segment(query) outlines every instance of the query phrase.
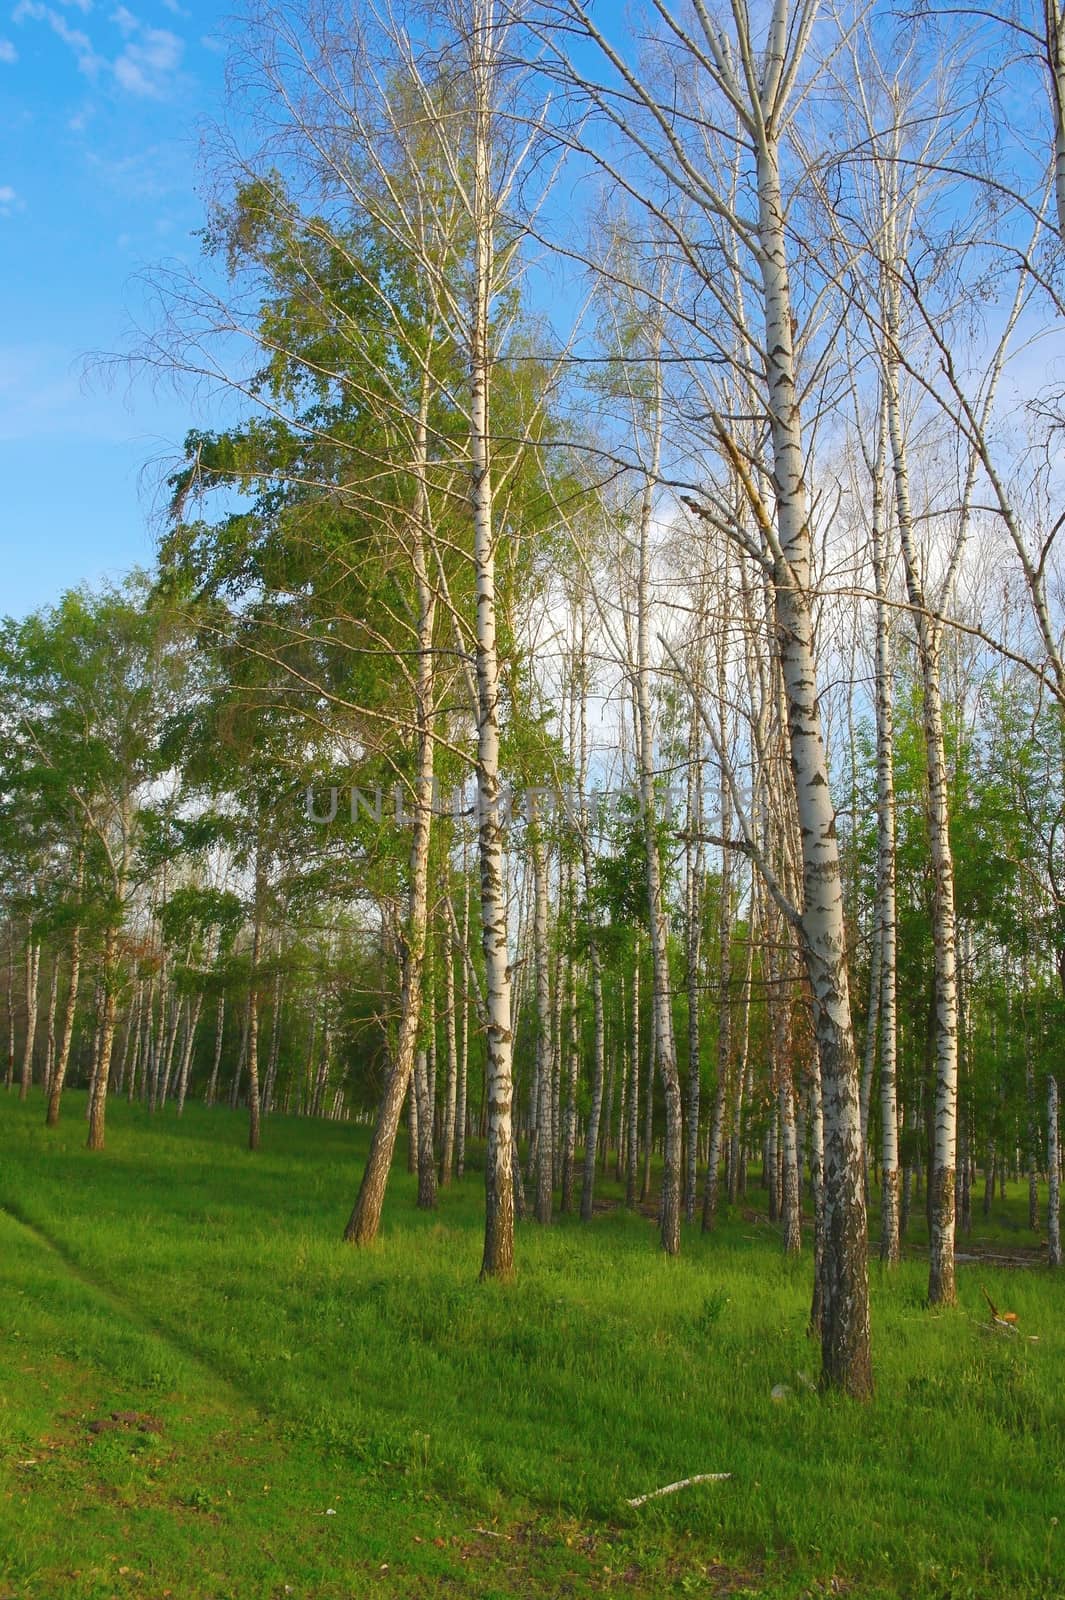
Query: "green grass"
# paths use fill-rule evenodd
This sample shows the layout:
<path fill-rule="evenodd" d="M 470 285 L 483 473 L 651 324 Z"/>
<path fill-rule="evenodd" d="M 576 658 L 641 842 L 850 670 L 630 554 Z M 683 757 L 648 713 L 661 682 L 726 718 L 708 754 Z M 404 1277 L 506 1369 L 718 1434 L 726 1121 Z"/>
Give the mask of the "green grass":
<path fill-rule="evenodd" d="M 690 1229 L 677 1262 L 658 1254 L 652 1221 L 617 1210 L 592 1223 L 520 1227 L 516 1284 L 478 1285 L 482 1197 L 476 1173 L 444 1197 L 436 1215 L 417 1213 L 407 1172 L 394 1172 L 379 1244 L 356 1253 L 338 1239 L 358 1181 L 365 1129 L 271 1118 L 263 1152 L 247 1154 L 243 1118 L 190 1105 L 182 1122 L 115 1103 L 102 1156 L 84 1150 L 83 1096 L 69 1095 L 60 1129 L 45 1131 L 39 1101 L 0 1103 L 0 1600 L 316 1597 L 772 1595 L 1056 1598 L 1065 1595 L 1065 1275 L 962 1267 L 958 1310 L 933 1316 L 923 1306 L 925 1263 L 907 1261 L 892 1279 L 872 1269 L 876 1399 L 865 1408 L 810 1392 L 819 1356 L 805 1335 L 811 1264 L 784 1262 L 756 1188 L 712 1238 Z M 973 1239 L 1035 1243 L 1017 1225 L 1027 1205 L 1018 1188 L 984 1228 L 977 1204 Z M 164 1432 L 88 1433 L 87 1422 L 125 1408 L 159 1417 Z M 697 1472 L 733 1474 L 631 1511 L 627 1498 Z M 1018 1338 L 989 1335 L 980 1284 L 1020 1318 Z"/>

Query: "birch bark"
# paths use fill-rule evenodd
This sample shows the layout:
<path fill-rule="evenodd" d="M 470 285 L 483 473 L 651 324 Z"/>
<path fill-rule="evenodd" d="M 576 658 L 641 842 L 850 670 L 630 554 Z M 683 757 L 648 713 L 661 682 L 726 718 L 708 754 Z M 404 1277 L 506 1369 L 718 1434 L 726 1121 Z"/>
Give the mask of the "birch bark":
<path fill-rule="evenodd" d="M 497 289 L 496 260 L 497 200 L 493 176 L 493 128 L 500 28 L 495 0 L 471 0 L 469 15 L 469 63 L 473 111 L 472 148 L 472 216 L 474 259 L 469 338 L 470 382 L 470 497 L 473 519 L 476 610 L 477 753 L 476 766 L 480 868 L 482 944 L 485 964 L 487 1106 L 486 1217 L 481 1277 L 509 1278 L 514 1267 L 514 1198 L 512 1178 L 512 1053 L 511 980 L 503 873 L 503 838 L 500 796 L 500 686 L 496 609 L 496 533 L 494 519 L 490 416 L 491 371 L 490 310 Z"/>

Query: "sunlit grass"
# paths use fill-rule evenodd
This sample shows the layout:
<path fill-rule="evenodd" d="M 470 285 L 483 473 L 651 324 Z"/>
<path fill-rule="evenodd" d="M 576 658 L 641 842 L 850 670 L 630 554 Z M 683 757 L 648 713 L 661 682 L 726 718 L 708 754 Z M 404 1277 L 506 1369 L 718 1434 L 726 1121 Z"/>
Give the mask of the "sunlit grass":
<path fill-rule="evenodd" d="M 756 1188 L 711 1238 L 690 1229 L 677 1262 L 657 1252 L 653 1222 L 618 1209 L 582 1225 L 521 1226 L 514 1286 L 479 1285 L 482 1197 L 476 1172 L 443 1196 L 436 1214 L 416 1212 L 413 1181 L 396 1165 L 379 1244 L 361 1253 L 340 1244 L 367 1132 L 351 1126 L 274 1119 L 258 1156 L 245 1151 L 243 1119 L 190 1104 L 181 1123 L 116 1104 L 103 1156 L 84 1151 L 83 1101 L 72 1094 L 60 1130 L 45 1131 L 37 1102 L 0 1108 L 0 1272 L 7 1337 L 0 1343 L 0 1573 L 16 1596 L 85 1595 L 305 1595 L 803 1594 L 835 1579 L 863 1595 L 1060 1597 L 1065 1588 L 1065 1406 L 1062 1280 L 1044 1271 L 960 1270 L 960 1308 L 933 1316 L 924 1307 L 925 1263 L 908 1260 L 891 1279 L 872 1267 L 877 1398 L 864 1409 L 814 1393 L 819 1353 L 806 1335 L 811 1258 L 785 1263 Z M 126 1407 L 160 1416 L 164 1435 L 108 1434 L 90 1443 L 84 1421 Z M 631 1511 L 628 1498 L 680 1478 L 714 1471 L 733 1475 Z M 982 1286 L 1020 1318 L 1016 1338 L 988 1334 Z M 977 1205 L 973 1240 L 1013 1231 L 1027 1204 L 1017 1190 L 985 1234 Z M 113 1561 L 123 1543 L 152 1555 Z"/>

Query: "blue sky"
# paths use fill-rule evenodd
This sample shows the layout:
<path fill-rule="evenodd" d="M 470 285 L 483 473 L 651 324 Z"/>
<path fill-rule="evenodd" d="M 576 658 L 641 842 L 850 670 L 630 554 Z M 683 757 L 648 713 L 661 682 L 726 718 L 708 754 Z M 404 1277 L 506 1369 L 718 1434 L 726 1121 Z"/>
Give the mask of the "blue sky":
<path fill-rule="evenodd" d="M 14 0 L 0 11 L 0 332 L 0 614 L 19 614 L 55 599 L 66 586 L 113 576 L 153 557 L 152 509 L 162 461 L 173 454 L 195 412 L 174 392 L 155 392 L 145 380 L 86 383 L 81 372 L 85 353 L 123 349 L 138 296 L 137 272 L 153 262 L 199 252 L 193 232 L 204 220 L 197 189 L 199 141 L 204 120 L 218 114 L 222 101 L 222 8 L 176 0 L 133 0 L 129 7 L 104 0 Z"/>

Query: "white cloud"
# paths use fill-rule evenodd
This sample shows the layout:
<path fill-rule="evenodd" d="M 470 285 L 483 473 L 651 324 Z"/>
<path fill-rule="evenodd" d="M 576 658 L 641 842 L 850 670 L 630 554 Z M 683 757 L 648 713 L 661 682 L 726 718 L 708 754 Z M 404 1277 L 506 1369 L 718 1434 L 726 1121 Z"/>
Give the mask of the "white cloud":
<path fill-rule="evenodd" d="M 88 36 L 82 31 L 69 26 L 61 14 L 36 0 L 20 0 L 12 14 L 13 21 L 19 23 L 26 19 L 45 22 L 57 36 L 76 54 L 79 70 L 93 77 L 104 63 L 102 58 L 96 53 Z M 88 9 L 79 0 L 79 9 Z"/>
<path fill-rule="evenodd" d="M 0 205 L 9 205 L 17 198 L 15 189 L 9 185 L 0 185 Z"/>
<path fill-rule="evenodd" d="M 166 93 L 168 77 L 180 67 L 184 49 L 184 42 L 169 30 L 146 27 L 139 23 L 125 7 L 120 7 L 113 18 L 127 35 L 135 31 L 137 38 L 128 43 L 114 63 L 114 74 L 119 84 L 129 92 L 142 97 L 160 98 Z"/>
<path fill-rule="evenodd" d="M 124 4 L 119 4 L 109 19 L 128 41 L 113 62 L 97 53 L 87 33 L 69 26 L 61 14 L 40 0 L 19 0 L 12 15 L 15 23 L 28 19 L 44 22 L 75 53 L 80 71 L 93 78 L 103 69 L 109 69 L 121 88 L 139 97 L 159 99 L 166 96 L 170 78 L 180 67 L 184 52 L 184 40 L 169 30 L 146 26 Z M 82 11 L 91 10 L 92 0 L 60 0 Z"/>
<path fill-rule="evenodd" d="M 11 42 L 4 39 L 0 39 L 0 62 L 9 63 L 15 62 L 18 58 L 17 50 Z"/>
<path fill-rule="evenodd" d="M 179 0 L 162 0 L 163 7 L 176 16 L 183 18 L 188 18 L 191 14 L 186 8 L 179 3 Z"/>

